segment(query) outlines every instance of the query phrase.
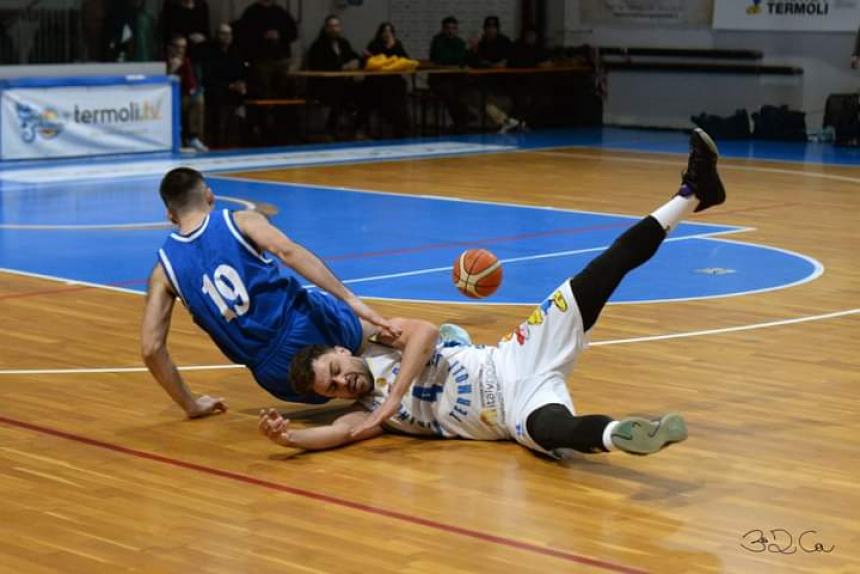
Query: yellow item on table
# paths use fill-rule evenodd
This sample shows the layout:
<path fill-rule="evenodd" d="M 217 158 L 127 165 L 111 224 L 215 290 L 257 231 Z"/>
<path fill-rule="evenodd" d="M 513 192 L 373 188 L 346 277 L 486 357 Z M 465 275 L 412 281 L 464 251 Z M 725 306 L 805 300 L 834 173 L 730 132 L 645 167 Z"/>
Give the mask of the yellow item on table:
<path fill-rule="evenodd" d="M 397 56 L 388 56 L 384 54 L 378 54 L 368 58 L 365 65 L 365 70 L 371 71 L 411 72 L 418 68 L 419 61 Z"/>

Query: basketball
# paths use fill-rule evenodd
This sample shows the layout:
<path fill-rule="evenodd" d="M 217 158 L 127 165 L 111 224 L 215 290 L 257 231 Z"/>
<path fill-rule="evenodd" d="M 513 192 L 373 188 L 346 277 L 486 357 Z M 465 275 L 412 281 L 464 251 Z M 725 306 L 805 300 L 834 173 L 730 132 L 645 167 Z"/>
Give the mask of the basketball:
<path fill-rule="evenodd" d="M 470 249 L 460 254 L 453 266 L 452 278 L 454 284 L 460 292 L 470 298 L 479 299 L 487 297 L 493 294 L 501 284 L 503 275 L 501 263 L 495 255 L 486 249 Z"/>

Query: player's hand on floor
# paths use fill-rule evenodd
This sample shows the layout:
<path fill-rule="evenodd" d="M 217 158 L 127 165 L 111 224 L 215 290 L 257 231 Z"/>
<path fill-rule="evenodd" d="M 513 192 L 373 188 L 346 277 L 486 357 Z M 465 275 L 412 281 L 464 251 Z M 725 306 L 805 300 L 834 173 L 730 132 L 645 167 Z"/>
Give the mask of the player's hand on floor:
<path fill-rule="evenodd" d="M 368 418 L 363 422 L 352 428 L 350 432 L 351 437 L 356 437 L 363 432 L 375 427 L 380 426 L 388 419 L 397 413 L 400 405 L 399 401 L 386 400 L 379 408 L 372 412 Z"/>
<path fill-rule="evenodd" d="M 277 444 L 288 447 L 291 443 L 291 431 L 289 428 L 289 420 L 284 418 L 274 409 L 261 410 L 258 428 L 262 434 Z"/>
<path fill-rule="evenodd" d="M 225 412 L 228 407 L 223 397 L 216 398 L 206 395 L 202 395 L 195 398 L 191 405 L 186 409 L 186 413 L 189 418 L 199 418 L 219 413 Z"/>

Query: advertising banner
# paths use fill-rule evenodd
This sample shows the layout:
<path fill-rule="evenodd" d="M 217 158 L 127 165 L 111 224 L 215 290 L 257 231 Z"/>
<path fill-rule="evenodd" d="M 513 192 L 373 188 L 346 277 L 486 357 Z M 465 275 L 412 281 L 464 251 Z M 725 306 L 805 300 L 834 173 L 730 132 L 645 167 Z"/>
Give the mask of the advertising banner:
<path fill-rule="evenodd" d="M 175 141 L 175 122 L 174 82 L 165 76 L 159 80 L 150 78 L 145 82 L 111 83 L 102 78 L 96 79 L 37 80 L 10 82 L 0 92 L 0 159 L 27 159 L 173 150 Z"/>
<path fill-rule="evenodd" d="M 772 31 L 849 32 L 856 32 L 860 26 L 860 0 L 715 0 L 713 24 L 714 29 Z"/>

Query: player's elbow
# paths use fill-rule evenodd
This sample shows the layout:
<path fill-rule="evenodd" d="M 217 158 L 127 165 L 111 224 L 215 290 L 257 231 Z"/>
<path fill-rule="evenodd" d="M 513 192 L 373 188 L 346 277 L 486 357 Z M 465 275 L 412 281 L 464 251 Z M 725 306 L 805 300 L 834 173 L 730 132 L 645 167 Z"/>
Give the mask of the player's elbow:
<path fill-rule="evenodd" d="M 164 342 L 153 338 L 146 338 L 141 341 L 141 357 L 147 365 L 156 359 L 163 351 L 165 347 Z"/>

